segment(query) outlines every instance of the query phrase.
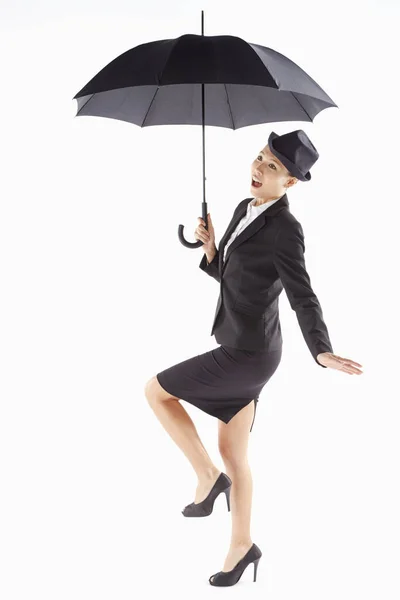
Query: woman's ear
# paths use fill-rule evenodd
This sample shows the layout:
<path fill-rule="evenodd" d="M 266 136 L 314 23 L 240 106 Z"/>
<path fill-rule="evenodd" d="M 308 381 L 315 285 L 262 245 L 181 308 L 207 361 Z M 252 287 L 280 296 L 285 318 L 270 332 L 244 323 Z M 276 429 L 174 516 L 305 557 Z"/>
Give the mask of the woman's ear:
<path fill-rule="evenodd" d="M 299 180 L 295 177 L 291 177 L 288 181 L 286 185 L 286 187 L 290 187 L 296 184 Z"/>

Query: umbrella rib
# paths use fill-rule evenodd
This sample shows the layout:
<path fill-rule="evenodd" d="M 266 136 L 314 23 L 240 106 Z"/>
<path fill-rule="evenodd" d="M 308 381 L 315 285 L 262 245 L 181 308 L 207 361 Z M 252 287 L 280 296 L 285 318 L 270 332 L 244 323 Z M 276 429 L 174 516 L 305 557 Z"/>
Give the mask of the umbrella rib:
<path fill-rule="evenodd" d="M 180 41 L 180 38 L 176 38 L 173 42 L 173 46 L 170 50 L 168 55 L 165 60 L 163 68 L 161 72 L 161 74 L 157 74 L 157 79 L 158 83 L 157 88 L 150 104 L 142 123 L 141 127 L 143 127 L 148 114 L 151 107 L 154 101 L 155 96 L 157 93 L 160 86 L 159 85 L 160 81 L 162 78 L 163 73 L 165 66 L 171 55 L 173 51 Z"/>
<path fill-rule="evenodd" d="M 141 127 L 143 127 L 148 114 L 152 105 L 154 101 L 155 95 L 157 94 L 159 87 L 158 85 L 151 101 L 144 117 L 142 122 Z"/>
<path fill-rule="evenodd" d="M 290 91 L 290 93 L 292 96 L 297 102 L 301 108 L 306 114 L 311 122 L 312 122 L 312 119 L 304 107 L 299 101 L 292 91 Z"/>
<path fill-rule="evenodd" d="M 234 122 L 233 117 L 233 116 L 229 100 L 229 97 L 227 91 L 226 85 L 224 82 L 224 86 L 226 94 L 228 104 L 229 108 L 230 116 L 231 114 L 232 129 L 235 130 Z"/>
<path fill-rule="evenodd" d="M 78 111 L 76 116 L 80 115 L 79 114 L 82 110 L 89 102 L 95 95 L 95 93 L 93 93 L 87 98 L 86 102 L 83 103 L 80 107 Z"/>

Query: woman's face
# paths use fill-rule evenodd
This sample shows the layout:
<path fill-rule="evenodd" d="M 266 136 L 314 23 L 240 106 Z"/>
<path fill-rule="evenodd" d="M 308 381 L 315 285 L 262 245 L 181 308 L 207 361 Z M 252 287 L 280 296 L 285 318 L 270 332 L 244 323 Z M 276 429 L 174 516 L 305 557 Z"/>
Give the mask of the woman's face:
<path fill-rule="evenodd" d="M 289 187 L 297 182 L 297 178 L 291 175 L 281 161 L 272 153 L 267 145 L 258 154 L 251 166 L 251 178 L 255 177 L 261 182 L 261 186 L 254 186 L 251 180 L 251 193 L 255 198 L 266 201 L 282 197 L 286 192 Z"/>

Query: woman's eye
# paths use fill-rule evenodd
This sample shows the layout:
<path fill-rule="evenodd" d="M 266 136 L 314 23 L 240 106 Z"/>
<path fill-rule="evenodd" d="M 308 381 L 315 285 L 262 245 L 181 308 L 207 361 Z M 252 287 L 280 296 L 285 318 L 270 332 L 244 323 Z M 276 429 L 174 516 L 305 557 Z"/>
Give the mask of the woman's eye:
<path fill-rule="evenodd" d="M 274 168 L 275 171 L 276 169 L 276 167 L 274 163 L 269 163 L 269 166 L 271 166 L 271 164 Z M 259 154 L 257 158 L 260 158 L 260 156 L 262 160 L 262 156 L 260 155 Z"/>

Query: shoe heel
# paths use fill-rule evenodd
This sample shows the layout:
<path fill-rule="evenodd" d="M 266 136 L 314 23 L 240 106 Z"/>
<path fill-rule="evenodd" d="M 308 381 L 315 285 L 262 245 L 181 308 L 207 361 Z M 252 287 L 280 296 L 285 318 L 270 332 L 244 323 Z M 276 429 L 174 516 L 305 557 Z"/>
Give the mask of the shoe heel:
<path fill-rule="evenodd" d="M 256 580 L 258 565 L 260 558 L 259 558 L 255 560 L 254 561 L 254 577 L 253 582 L 257 581 Z"/>
<path fill-rule="evenodd" d="M 231 485 L 230 487 L 224 490 L 224 492 L 226 496 L 228 512 L 230 511 L 230 497 Z"/>

